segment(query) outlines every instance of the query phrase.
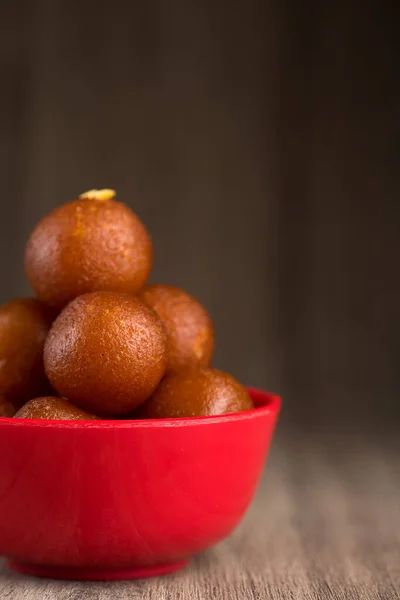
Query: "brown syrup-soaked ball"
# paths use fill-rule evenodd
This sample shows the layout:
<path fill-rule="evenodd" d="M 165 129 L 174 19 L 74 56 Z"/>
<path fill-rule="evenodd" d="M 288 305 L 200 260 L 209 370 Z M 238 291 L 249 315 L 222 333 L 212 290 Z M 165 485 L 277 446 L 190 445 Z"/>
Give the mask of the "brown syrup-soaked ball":
<path fill-rule="evenodd" d="M 142 221 L 125 205 L 113 199 L 115 193 L 111 190 L 92 190 L 73 201 L 58 207 L 42 219 L 34 230 L 27 244 L 25 255 L 25 268 L 27 276 L 38 298 L 51 306 L 61 309 L 74 298 L 85 293 L 106 290 L 136 294 L 146 282 L 152 267 L 152 245 L 150 237 Z"/>
<path fill-rule="evenodd" d="M 99 292 L 81 296 L 72 301 L 56 319 L 46 340 L 44 355 L 45 369 L 49 380 L 60 396 L 66 397 L 77 406 L 101 415 L 122 415 L 133 410 L 150 396 L 165 373 L 167 361 L 167 339 L 164 327 L 155 312 L 136 298 L 130 295 L 110 292 Z"/>
<path fill-rule="evenodd" d="M 16 411 L 14 405 L 5 398 L 4 396 L 0 395 L 0 418 L 9 418 L 13 417 Z"/>
<path fill-rule="evenodd" d="M 155 418 L 175 418 L 216 415 L 244 411 L 254 408 L 254 404 L 244 387 L 230 375 L 221 371 L 213 369 L 191 369 L 174 374 L 165 377 L 155 392 L 145 405 L 140 417 Z"/>
<path fill-rule="evenodd" d="M 29 298 L 27 299 L 16 299 L 0 306 L 0 394 L 4 394 L 8 399 L 18 407 L 26 400 L 35 396 L 48 393 L 50 388 L 49 384 L 45 376 L 43 362 L 43 350 L 46 337 L 55 313 L 37 299 Z"/>
<path fill-rule="evenodd" d="M 78 420 L 94 420 L 99 419 L 99 417 L 83 410 L 70 403 L 70 402 L 62 398 L 56 397 L 39 397 L 29 401 L 15 414 L 15 418 L 27 419 Z"/>
<path fill-rule="evenodd" d="M 215 343 L 214 327 L 211 318 L 203 306 L 194 298 L 183 290 L 176 287 L 167 285 L 157 284 L 146 286 L 138 296 L 157 312 L 164 324 L 167 331 L 169 344 L 169 358 L 167 372 L 177 372 L 188 367 L 208 367 L 213 356 Z"/>

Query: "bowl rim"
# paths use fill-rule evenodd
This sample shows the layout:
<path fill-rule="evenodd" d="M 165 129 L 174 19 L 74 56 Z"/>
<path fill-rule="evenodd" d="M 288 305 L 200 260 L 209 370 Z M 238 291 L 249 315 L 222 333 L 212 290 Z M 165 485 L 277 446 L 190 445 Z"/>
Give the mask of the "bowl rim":
<path fill-rule="evenodd" d="M 276 394 L 253 387 L 245 387 L 256 404 L 255 408 L 250 410 L 213 416 L 174 418 L 110 420 L 112 419 L 90 420 L 50 420 L 34 419 L 0 418 L 0 427 L 6 425 L 19 428 L 37 427 L 49 429 L 77 429 L 81 430 L 88 429 L 116 429 L 171 428 L 176 428 L 187 426 L 211 425 L 216 423 L 245 421 L 267 416 L 277 416 L 281 407 L 281 398 Z"/>

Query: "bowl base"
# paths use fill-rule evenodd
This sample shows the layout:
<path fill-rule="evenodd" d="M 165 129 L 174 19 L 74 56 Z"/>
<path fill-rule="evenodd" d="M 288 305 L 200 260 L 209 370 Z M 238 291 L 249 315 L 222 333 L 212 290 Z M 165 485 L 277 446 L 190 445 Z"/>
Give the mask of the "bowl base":
<path fill-rule="evenodd" d="M 21 562 L 10 559 L 7 562 L 9 567 L 14 570 L 27 575 L 45 578 L 82 581 L 102 581 L 129 580 L 145 578 L 162 575 L 174 572 L 183 568 L 188 564 L 189 560 L 165 564 L 146 566 L 141 566 L 129 568 L 108 570 L 104 569 L 99 570 L 82 567 L 63 567 L 39 565 Z"/>

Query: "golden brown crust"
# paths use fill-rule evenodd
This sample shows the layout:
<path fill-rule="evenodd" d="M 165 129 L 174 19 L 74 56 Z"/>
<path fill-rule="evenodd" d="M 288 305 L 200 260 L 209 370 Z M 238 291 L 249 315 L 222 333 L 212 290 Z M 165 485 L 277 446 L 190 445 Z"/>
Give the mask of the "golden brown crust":
<path fill-rule="evenodd" d="M 151 239 L 142 221 L 125 205 L 112 199 L 79 198 L 55 209 L 41 220 L 33 232 L 27 244 L 25 255 L 25 269 L 29 280 L 38 298 L 50 305 L 60 309 L 77 296 L 88 292 L 107 290 L 135 294 L 144 286 L 150 273 L 152 265 L 152 246 Z"/>
<path fill-rule="evenodd" d="M 43 349 L 46 337 L 54 317 L 54 312 L 35 298 L 13 300 L 0 307 L 0 393 L 4 395 L 17 406 L 21 404 L 28 399 L 41 394 L 48 393 L 50 388 L 44 372 L 43 359 Z"/>
<path fill-rule="evenodd" d="M 98 292 L 78 297 L 68 305 L 55 321 L 45 344 L 44 359 L 47 376 L 58 393 L 80 407 L 98 414 L 109 415 L 118 415 L 130 412 L 150 396 L 165 373 L 167 361 L 167 340 L 164 327 L 155 312 L 136 298 L 128 295 L 110 292 Z"/>
<path fill-rule="evenodd" d="M 169 346 L 169 355 L 168 372 L 176 372 L 189 367 L 208 367 L 213 357 L 215 342 L 214 328 L 211 318 L 205 309 L 196 299 L 180 288 L 168 285 L 154 284 L 145 287 L 138 296 L 156 311 L 165 325 L 168 334 Z"/>
<path fill-rule="evenodd" d="M 179 373 L 167 375 L 162 381 L 152 396 L 145 405 L 141 415 L 150 418 L 178 418 L 217 415 L 238 412 L 254 408 L 254 404 L 244 387 L 230 375 L 221 371 L 213 369 L 188 369 Z"/>
<path fill-rule="evenodd" d="M 63 398 L 55 397 L 39 397 L 29 401 L 15 414 L 15 418 L 27 419 L 80 420 L 96 420 L 100 418 L 75 406 Z"/>

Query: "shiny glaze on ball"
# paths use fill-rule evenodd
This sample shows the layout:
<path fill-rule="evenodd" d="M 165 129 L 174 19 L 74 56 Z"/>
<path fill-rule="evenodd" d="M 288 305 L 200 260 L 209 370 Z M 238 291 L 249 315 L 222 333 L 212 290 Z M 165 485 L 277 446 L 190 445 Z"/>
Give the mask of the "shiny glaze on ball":
<path fill-rule="evenodd" d="M 205 308 L 194 298 L 182 289 L 168 285 L 155 284 L 146 286 L 138 296 L 157 312 L 164 324 L 167 331 L 169 343 L 169 359 L 167 372 L 176 372 L 189 367 L 208 367 L 213 356 L 215 340 L 213 323 Z"/>
<path fill-rule="evenodd" d="M 13 404 L 7 400 L 4 396 L 0 395 L 0 418 L 4 417 L 7 418 L 13 417 L 16 411 L 16 410 Z"/>
<path fill-rule="evenodd" d="M 61 309 L 70 301 L 79 295 L 89 292 L 107 290 L 135 294 L 141 289 L 147 280 L 152 266 L 152 245 L 150 237 L 142 221 L 125 205 L 113 199 L 112 194 L 100 196 L 100 190 L 97 196 L 88 194 L 55 209 L 41 220 L 34 230 L 27 244 L 25 256 L 25 269 L 29 280 L 38 298 L 51 306 Z"/>
<path fill-rule="evenodd" d="M 50 388 L 44 372 L 43 359 L 43 351 L 45 339 L 54 317 L 54 312 L 38 300 L 31 298 L 16 299 L 0 306 L 0 394 L 3 394 L 18 407 L 26 400 L 41 394 L 48 393 Z"/>
<path fill-rule="evenodd" d="M 110 292 L 99 292 L 81 296 L 72 301 L 56 319 L 46 341 L 44 353 L 45 370 L 50 381 L 59 394 L 84 409 L 102 415 L 123 415 L 133 410 L 150 396 L 165 373 L 167 362 L 167 339 L 165 330 L 159 318 L 154 311 L 133 296 Z"/>
<path fill-rule="evenodd" d="M 15 414 L 15 418 L 25 419 L 68 420 L 95 420 L 100 418 L 79 408 L 62 398 L 56 397 L 39 397 L 29 401 Z"/>
<path fill-rule="evenodd" d="M 254 408 L 253 402 L 244 387 L 229 374 L 215 369 L 190 369 L 174 374 L 167 375 L 144 407 L 140 414 L 141 418 L 179 418 L 218 415 L 244 411 Z"/>

